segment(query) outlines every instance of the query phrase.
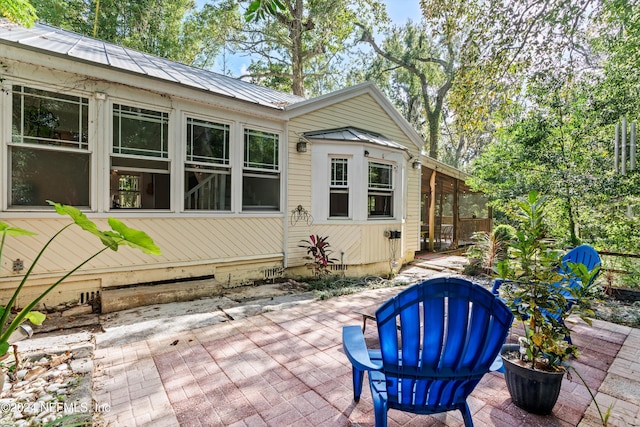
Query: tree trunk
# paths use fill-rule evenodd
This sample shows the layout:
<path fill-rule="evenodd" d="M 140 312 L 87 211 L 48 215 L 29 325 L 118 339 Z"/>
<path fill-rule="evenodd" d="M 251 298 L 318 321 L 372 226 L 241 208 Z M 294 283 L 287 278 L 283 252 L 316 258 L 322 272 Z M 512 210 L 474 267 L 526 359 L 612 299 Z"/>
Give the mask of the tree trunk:
<path fill-rule="evenodd" d="M 304 79 L 302 34 L 303 30 L 302 20 L 303 4 L 302 0 L 297 0 L 295 9 L 294 10 L 295 13 L 291 22 L 290 31 L 290 37 L 292 44 L 292 93 L 295 95 L 305 97 Z"/>

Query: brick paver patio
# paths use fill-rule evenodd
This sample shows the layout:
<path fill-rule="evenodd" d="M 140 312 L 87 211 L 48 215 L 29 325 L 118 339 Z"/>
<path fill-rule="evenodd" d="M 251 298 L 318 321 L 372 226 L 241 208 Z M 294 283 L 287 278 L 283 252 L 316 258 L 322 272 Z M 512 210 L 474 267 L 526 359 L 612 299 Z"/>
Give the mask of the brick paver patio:
<path fill-rule="evenodd" d="M 373 426 L 374 418 L 370 392 L 366 384 L 359 404 L 353 403 L 350 366 L 342 350 L 341 329 L 346 324 L 361 324 L 361 318 L 355 311 L 372 310 L 397 292 L 399 288 L 389 288 L 304 304 L 176 334 L 171 334 L 124 345 L 101 348 L 99 342 L 95 354 L 94 398 L 97 404 L 109 407 L 110 411 L 95 415 L 96 422 L 119 426 Z M 572 336 L 582 355 L 572 363 L 604 405 L 615 402 L 609 426 L 640 425 L 638 385 L 640 352 L 640 330 L 597 321 L 592 328 L 579 322 L 573 326 Z M 494 373 L 485 376 L 469 400 L 475 426 L 600 426 L 598 415 L 587 390 L 576 375 L 564 379 L 562 392 L 552 414 L 545 417 L 528 414 L 512 404 L 502 375 Z M 389 426 L 463 426 L 460 412 L 455 411 L 435 416 L 418 416 L 391 410 L 389 416 Z M 368 340 L 376 340 L 376 330 L 372 322 L 366 333 Z"/>

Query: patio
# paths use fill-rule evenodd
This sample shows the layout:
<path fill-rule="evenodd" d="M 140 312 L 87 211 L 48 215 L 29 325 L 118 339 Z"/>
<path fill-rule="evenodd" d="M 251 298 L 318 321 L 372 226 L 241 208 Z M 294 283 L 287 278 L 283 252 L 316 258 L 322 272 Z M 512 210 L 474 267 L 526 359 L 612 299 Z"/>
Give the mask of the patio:
<path fill-rule="evenodd" d="M 96 335 L 94 394 L 95 403 L 110 410 L 94 415 L 94 421 L 116 426 L 268 426 L 372 426 L 374 419 L 370 393 L 366 384 L 359 404 L 353 403 L 350 366 L 342 350 L 341 329 L 344 325 L 361 324 L 363 318 L 355 311 L 372 310 L 400 289 L 387 288 L 321 301 L 307 300 L 270 309 L 251 308 L 243 312 L 238 306 L 236 319 L 202 327 L 195 321 L 188 332 L 171 331 L 178 318 L 155 319 L 160 330 L 151 335 L 120 345 L 108 339 L 109 331 Z M 582 355 L 572 363 L 593 390 L 604 411 L 613 402 L 610 426 L 640 425 L 640 386 L 639 382 L 640 330 L 595 320 L 593 328 L 578 322 L 574 324 L 572 336 Z M 595 406 L 586 388 L 575 374 L 569 379 L 565 377 L 563 390 L 551 416 L 544 417 L 528 414 L 512 404 L 503 377 L 498 373 L 487 374 L 473 393 L 470 402 L 475 426 L 601 426 Z M 417 416 L 392 410 L 389 414 L 389 425 L 412 425 L 461 426 L 462 420 L 459 411 L 435 416 Z M 376 340 L 376 327 L 368 326 L 366 336 Z M 131 314 L 130 321 L 136 322 L 136 314 Z"/>

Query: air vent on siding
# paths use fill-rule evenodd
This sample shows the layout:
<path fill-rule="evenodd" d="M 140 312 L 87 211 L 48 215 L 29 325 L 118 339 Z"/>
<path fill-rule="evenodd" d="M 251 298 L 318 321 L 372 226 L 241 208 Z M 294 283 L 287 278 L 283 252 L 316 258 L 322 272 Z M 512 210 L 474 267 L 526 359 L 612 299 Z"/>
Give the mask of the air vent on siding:
<path fill-rule="evenodd" d="M 89 292 L 81 292 L 79 300 L 80 304 L 93 304 L 94 301 L 98 298 L 99 298 L 99 291 L 91 291 Z"/>
<path fill-rule="evenodd" d="M 267 267 L 263 268 L 264 281 L 265 280 L 272 280 L 277 278 L 281 278 L 284 272 L 284 268 L 280 266 L 275 266 L 273 267 Z"/>
<path fill-rule="evenodd" d="M 345 271 L 348 269 L 348 265 L 344 264 L 330 264 L 329 266 L 331 271 Z"/>

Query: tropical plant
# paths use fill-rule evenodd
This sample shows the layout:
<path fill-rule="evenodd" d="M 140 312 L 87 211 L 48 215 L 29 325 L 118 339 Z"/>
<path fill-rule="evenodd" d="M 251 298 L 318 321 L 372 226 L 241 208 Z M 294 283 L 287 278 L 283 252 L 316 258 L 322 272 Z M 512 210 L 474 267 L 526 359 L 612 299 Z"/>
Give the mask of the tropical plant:
<path fill-rule="evenodd" d="M 9 338 L 12 334 L 23 322 L 28 321 L 35 325 L 40 325 L 45 319 L 47 315 L 33 310 L 50 292 L 66 279 L 90 261 L 108 249 L 115 251 L 121 246 L 129 246 L 140 250 L 147 254 L 160 255 L 161 251 L 145 232 L 130 228 L 120 221 L 114 218 L 109 218 L 108 223 L 112 230 L 102 231 L 77 208 L 48 201 L 55 209 L 58 214 L 68 216 L 74 221 L 59 230 L 44 244 L 23 276 L 12 297 L 4 306 L 0 306 L 0 357 L 6 354 L 10 346 Z M 104 246 L 81 262 L 58 279 L 39 295 L 12 317 L 12 311 L 15 307 L 19 294 L 27 282 L 35 267 L 52 242 L 73 224 L 98 237 Z M 7 237 L 30 236 L 37 234 L 30 231 L 0 222 L 0 262 L 5 242 Z"/>
<path fill-rule="evenodd" d="M 473 269 L 489 275 L 493 274 L 495 266 L 498 262 L 505 260 L 507 256 L 508 246 L 515 233 L 515 229 L 511 225 L 501 224 L 494 229 L 491 233 L 483 232 L 477 232 L 472 235 L 474 243 L 467 251 L 466 256 L 472 260 Z"/>
<path fill-rule="evenodd" d="M 303 240 L 299 247 L 306 249 L 306 255 L 304 258 L 311 261 L 305 265 L 312 269 L 315 277 L 319 277 L 328 273 L 328 266 L 338 260 L 331 257 L 332 251 L 329 249 L 330 245 L 327 240 L 329 236 L 323 237 L 317 235 L 310 235 L 309 240 Z"/>
<path fill-rule="evenodd" d="M 577 348 L 566 339 L 570 335 L 565 320 L 570 314 L 577 313 L 586 323 L 591 324 L 590 317 L 594 315 L 591 304 L 597 297 L 596 286 L 591 279 L 597 274 L 597 268 L 589 272 L 583 264 L 568 263 L 567 268 L 561 268 L 561 253 L 551 248 L 554 241 L 548 240 L 545 219 L 547 211 L 547 199 L 532 190 L 526 199 L 516 202 L 519 209 L 517 215 L 520 225 L 509 246 L 510 258 L 498 263 L 496 267 L 497 276 L 505 282 L 500 288 L 500 296 L 511 310 L 516 320 L 522 323 L 525 335 L 519 338 L 520 350 L 518 357 L 531 368 L 549 371 L 565 371 L 563 364 L 570 356 L 577 356 Z"/>

